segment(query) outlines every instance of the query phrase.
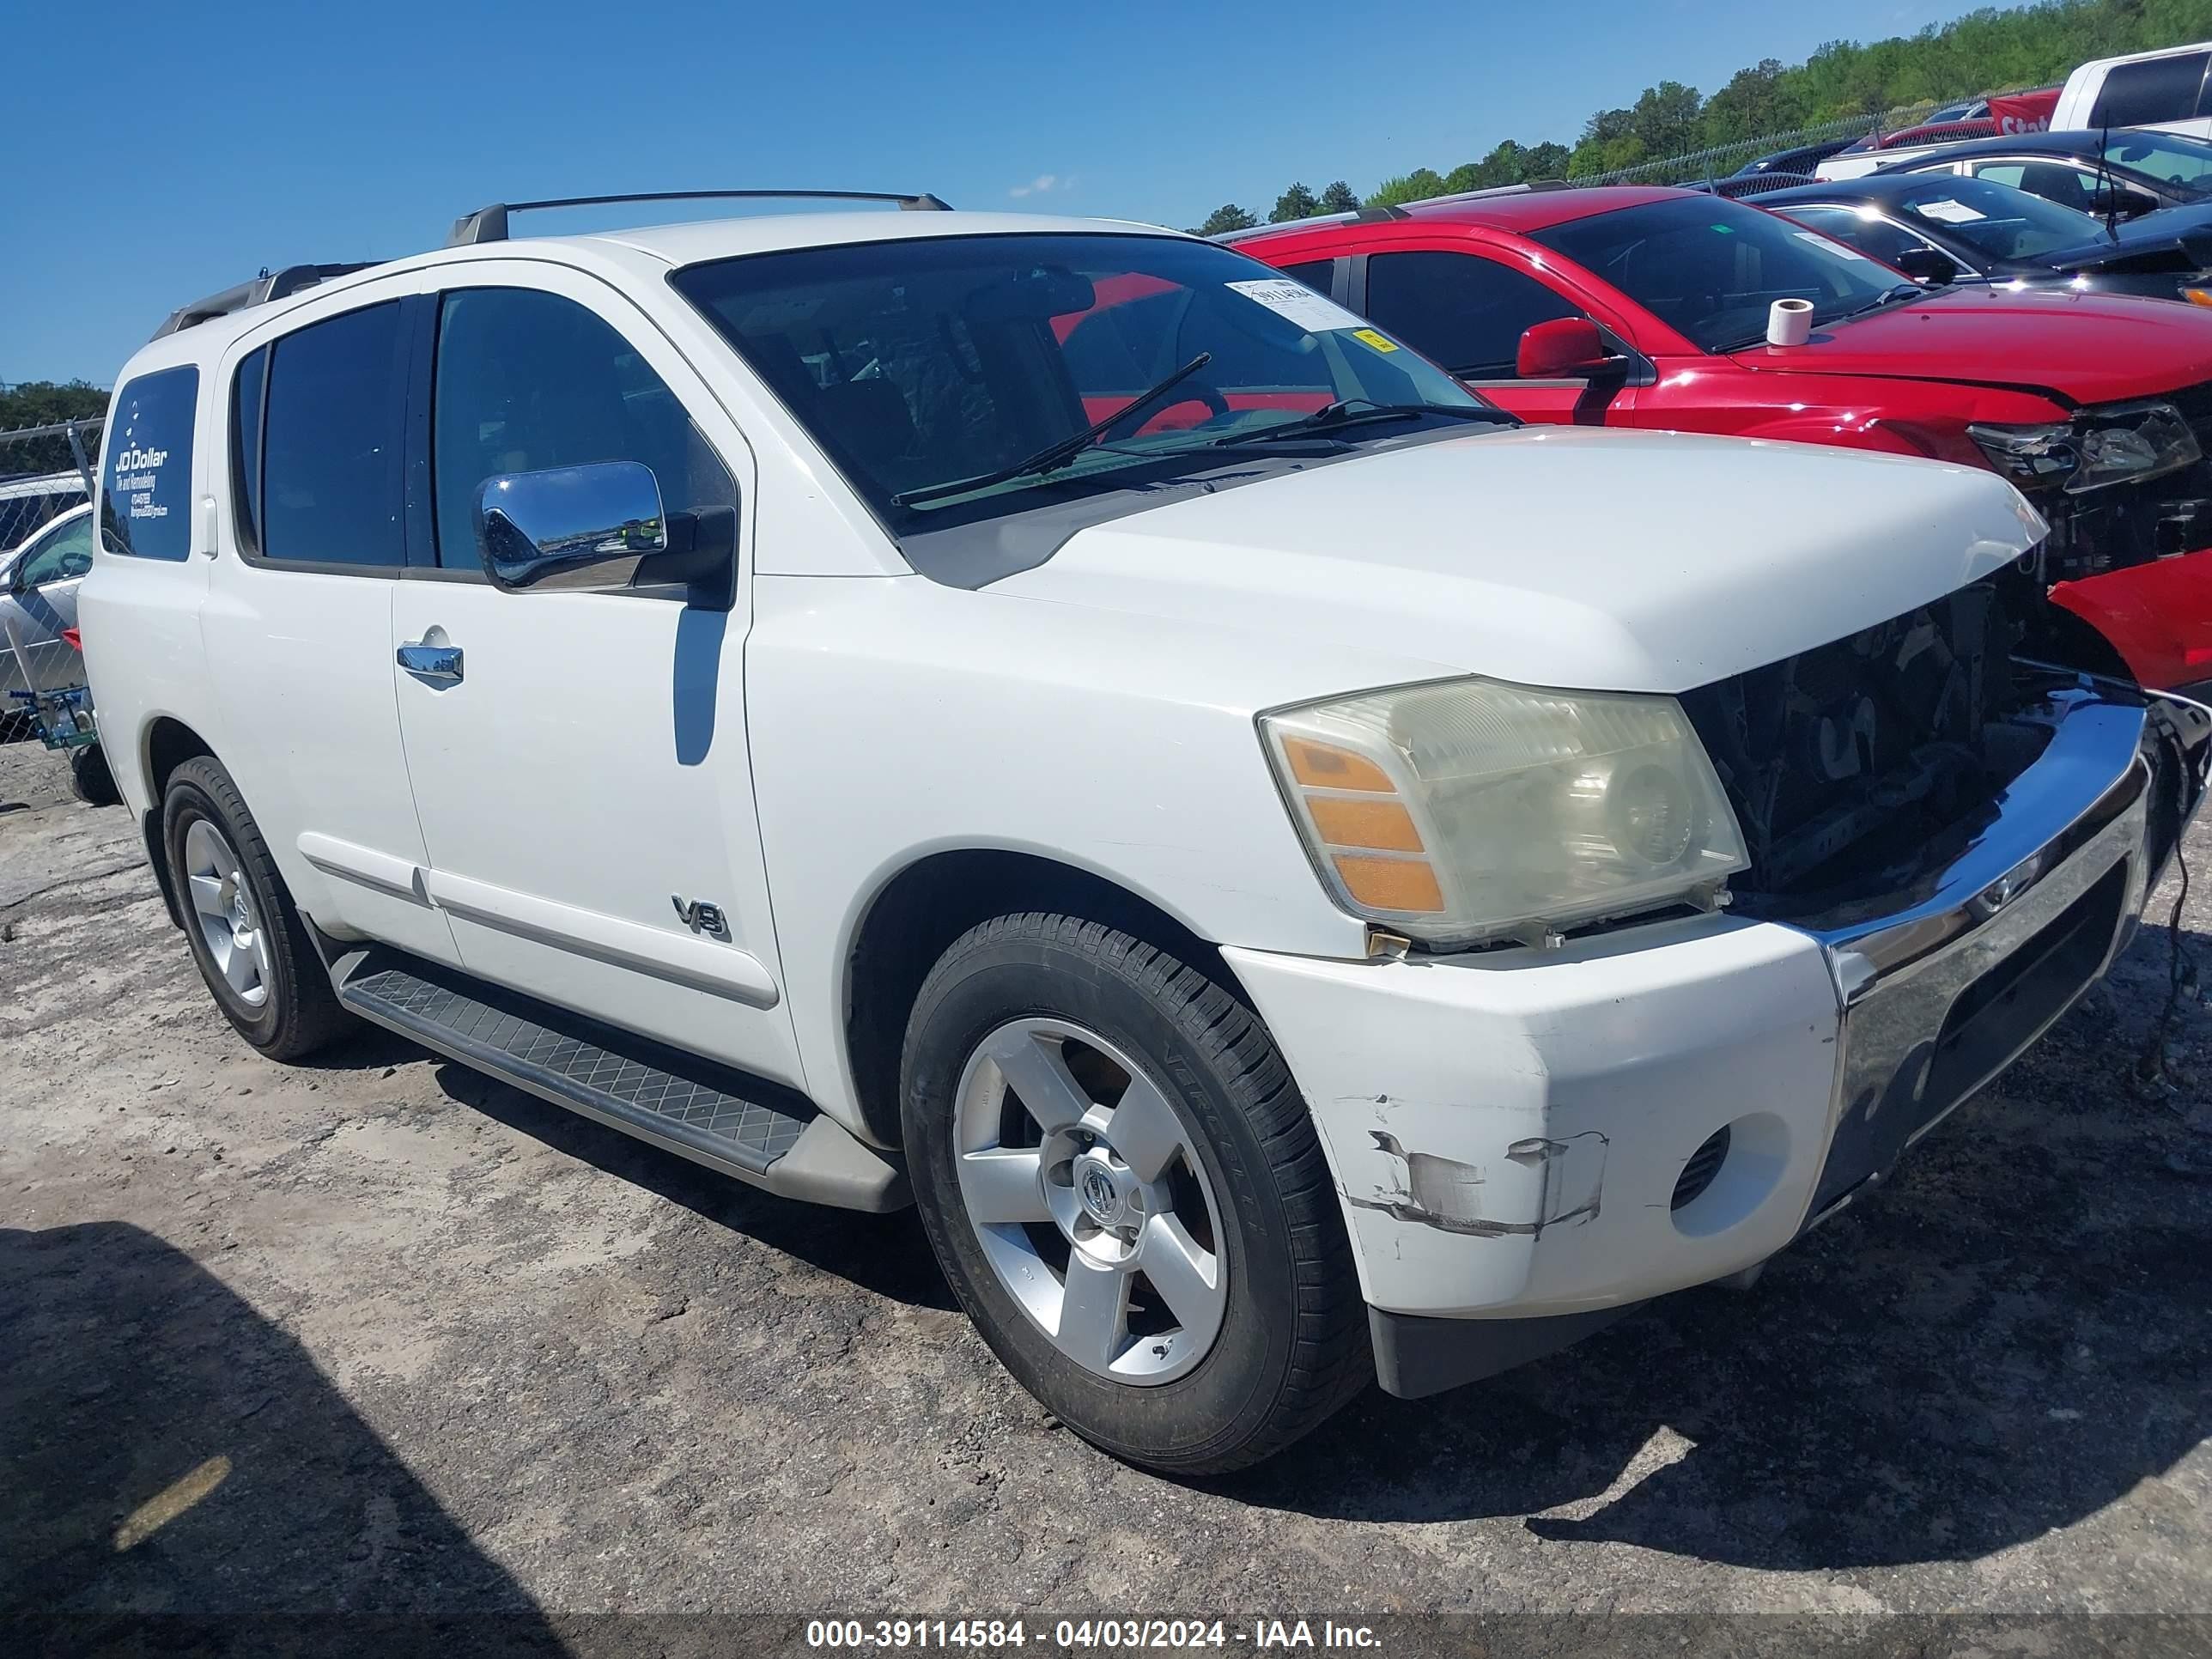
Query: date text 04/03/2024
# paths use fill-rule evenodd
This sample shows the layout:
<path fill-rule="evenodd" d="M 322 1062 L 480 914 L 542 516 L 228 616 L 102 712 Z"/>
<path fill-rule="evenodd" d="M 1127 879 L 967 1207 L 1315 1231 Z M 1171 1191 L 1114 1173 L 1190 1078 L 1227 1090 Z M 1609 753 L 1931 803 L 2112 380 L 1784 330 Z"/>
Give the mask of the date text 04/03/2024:
<path fill-rule="evenodd" d="M 1048 1639 L 1053 1646 L 1066 1649 L 1221 1649 L 1234 1644 L 1261 1649 L 1374 1649 L 1380 1641 L 1369 1626 L 1301 1620 L 1255 1619 L 1248 1628 L 1232 1627 L 1224 1620 L 1059 1620 L 1050 1628 Z M 809 1620 L 805 1635 L 810 1649 L 1019 1648 L 1048 1640 L 1044 1628 L 1032 1633 L 1021 1620 Z"/>

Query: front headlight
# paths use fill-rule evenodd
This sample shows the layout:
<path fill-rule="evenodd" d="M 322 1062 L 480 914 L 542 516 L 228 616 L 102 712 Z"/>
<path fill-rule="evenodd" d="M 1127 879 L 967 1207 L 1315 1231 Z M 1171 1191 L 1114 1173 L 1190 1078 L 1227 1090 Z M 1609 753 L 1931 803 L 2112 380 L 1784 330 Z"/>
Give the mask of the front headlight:
<path fill-rule="evenodd" d="M 1259 720 L 1268 757 L 1317 868 L 1339 902 L 1354 914 L 1433 945 L 1468 945 L 1651 908 L 1710 891 L 1749 863 L 1741 836 L 1714 769 L 1680 706 L 1669 696 L 1539 690 L 1471 679 L 1419 685 L 1273 712 Z"/>
<path fill-rule="evenodd" d="M 2185 467 L 2201 459 L 2202 450 L 2186 420 L 2171 403 L 2152 403 L 2084 410 L 2071 422 L 2017 426 L 1972 423 L 1967 428 L 1997 471 L 2026 489 L 2060 483 L 2067 493 L 2078 494 L 2121 483 L 2143 480 Z"/>

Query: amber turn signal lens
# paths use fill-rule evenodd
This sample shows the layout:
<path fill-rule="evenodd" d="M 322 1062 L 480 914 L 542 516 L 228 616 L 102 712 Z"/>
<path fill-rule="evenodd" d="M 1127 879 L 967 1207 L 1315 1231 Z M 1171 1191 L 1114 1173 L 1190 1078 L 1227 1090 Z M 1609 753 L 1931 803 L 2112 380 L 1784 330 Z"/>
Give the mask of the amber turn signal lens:
<path fill-rule="evenodd" d="M 2212 307 L 2212 288 L 2191 286 L 2181 289 L 2182 297 L 2196 306 Z"/>
<path fill-rule="evenodd" d="M 1395 787 L 1383 770 L 1370 761 L 1347 750 L 1297 737 L 1286 738 L 1283 748 L 1294 779 L 1306 787 L 1388 793 L 1395 793 Z"/>
<path fill-rule="evenodd" d="M 1305 805 L 1322 841 L 1330 846 L 1414 853 L 1425 851 L 1421 836 L 1405 806 L 1395 799 L 1361 800 L 1308 795 Z"/>
<path fill-rule="evenodd" d="M 1354 901 L 1373 910 L 1413 914 L 1440 913 L 1445 905 L 1435 873 L 1427 860 L 1382 859 L 1340 854 L 1332 855 L 1332 861 Z"/>

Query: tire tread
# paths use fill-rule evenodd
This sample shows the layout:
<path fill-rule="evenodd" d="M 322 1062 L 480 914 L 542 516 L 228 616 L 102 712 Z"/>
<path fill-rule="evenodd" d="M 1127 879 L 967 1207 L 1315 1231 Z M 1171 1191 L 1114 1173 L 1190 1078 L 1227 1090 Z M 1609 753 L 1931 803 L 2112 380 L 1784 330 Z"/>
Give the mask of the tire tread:
<path fill-rule="evenodd" d="M 1359 1392 L 1373 1376 L 1364 1301 L 1359 1291 L 1334 1183 L 1308 1108 L 1272 1036 L 1254 1010 L 1201 972 L 1167 951 L 1104 924 L 1046 911 L 1006 914 L 978 924 L 953 944 L 926 979 L 915 1006 L 927 1009 L 973 956 L 1029 945 L 1055 945 L 1087 958 L 1101 975 L 1119 978 L 1150 995 L 1226 1081 L 1231 1098 L 1249 1122 L 1267 1164 L 1262 1175 L 1273 1184 L 1294 1248 L 1291 1278 L 1297 1300 L 1289 1363 L 1260 1430 L 1231 1447 L 1203 1448 L 1156 1465 L 1192 1475 L 1226 1473 L 1264 1461 L 1308 1433 Z"/>

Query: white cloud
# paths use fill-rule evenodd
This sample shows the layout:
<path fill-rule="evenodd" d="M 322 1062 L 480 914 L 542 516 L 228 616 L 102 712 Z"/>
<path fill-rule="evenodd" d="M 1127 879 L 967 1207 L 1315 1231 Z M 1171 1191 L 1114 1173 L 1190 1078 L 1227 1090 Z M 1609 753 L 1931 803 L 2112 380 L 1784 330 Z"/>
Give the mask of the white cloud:
<path fill-rule="evenodd" d="M 1011 198 L 1020 198 L 1031 195 L 1049 193 L 1056 188 L 1065 189 L 1073 183 L 1073 179 L 1062 181 L 1056 174 L 1046 173 L 1038 176 L 1030 183 L 1012 188 L 1009 192 Z"/>

